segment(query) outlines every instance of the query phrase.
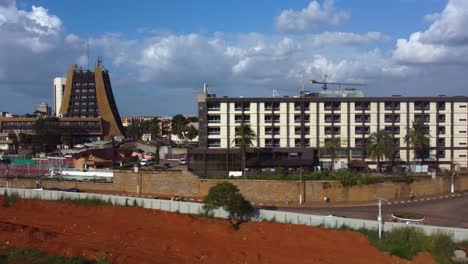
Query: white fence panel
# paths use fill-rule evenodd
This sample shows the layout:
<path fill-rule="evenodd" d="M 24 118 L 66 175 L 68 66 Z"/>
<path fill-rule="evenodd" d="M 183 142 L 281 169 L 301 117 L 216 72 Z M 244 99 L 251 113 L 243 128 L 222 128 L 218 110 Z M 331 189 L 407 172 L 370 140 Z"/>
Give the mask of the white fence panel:
<path fill-rule="evenodd" d="M 66 198 L 73 199 L 84 199 L 89 198 L 112 202 L 113 204 L 123 206 L 142 206 L 142 207 L 174 212 L 178 212 L 186 214 L 199 214 L 203 213 L 203 204 L 197 203 L 140 198 L 110 195 L 106 195 L 89 193 L 77 193 L 57 191 L 38 190 L 26 189 L 0 188 L 0 195 L 16 193 L 23 198 L 31 199 L 58 200 Z M 345 226 L 355 229 L 366 228 L 364 229 L 376 230 L 378 227 L 378 221 L 347 218 L 330 217 L 296 213 L 292 213 L 281 211 L 273 211 L 260 209 L 252 220 L 257 221 L 274 221 L 284 223 L 299 224 L 315 226 L 324 226 L 330 228 L 338 228 Z M 426 234 L 445 234 L 449 236 L 456 242 L 468 240 L 468 229 L 432 226 L 424 225 L 419 226 L 403 224 L 404 223 L 385 222 L 383 226 L 383 231 L 390 231 L 396 228 L 401 228 L 408 227 L 420 229 Z M 223 208 L 214 210 L 214 216 L 220 218 L 227 218 L 228 214 Z"/>

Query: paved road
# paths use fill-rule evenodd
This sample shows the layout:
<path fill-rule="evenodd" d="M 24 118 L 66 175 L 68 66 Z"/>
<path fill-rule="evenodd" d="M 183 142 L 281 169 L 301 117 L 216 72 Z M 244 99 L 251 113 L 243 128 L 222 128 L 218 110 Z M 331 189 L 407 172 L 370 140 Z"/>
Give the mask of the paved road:
<path fill-rule="evenodd" d="M 411 202 L 386 204 L 382 206 L 382 213 L 387 221 L 391 220 L 391 214 L 394 212 L 411 212 L 423 214 L 428 220 L 424 223 L 430 225 L 468 228 L 468 194 L 463 195 L 439 199 L 430 199 L 422 201 L 421 199 L 416 199 L 417 201 Z M 311 207 L 282 207 L 277 210 L 286 211 L 322 215 L 326 215 L 332 213 L 343 215 L 350 218 L 354 218 L 376 220 L 378 212 L 378 204 L 371 206 L 332 207 L 309 208 Z"/>

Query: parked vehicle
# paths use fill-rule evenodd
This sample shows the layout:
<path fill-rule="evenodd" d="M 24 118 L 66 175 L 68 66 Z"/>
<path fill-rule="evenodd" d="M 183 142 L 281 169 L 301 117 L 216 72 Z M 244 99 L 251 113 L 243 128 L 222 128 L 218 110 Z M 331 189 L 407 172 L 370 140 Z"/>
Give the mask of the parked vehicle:
<path fill-rule="evenodd" d="M 70 188 L 65 191 L 67 192 L 80 192 L 80 190 L 76 188 Z"/>
<path fill-rule="evenodd" d="M 163 165 L 164 169 L 168 169 L 171 168 L 170 164 L 168 163 L 164 163 Z"/>
<path fill-rule="evenodd" d="M 183 158 L 179 159 L 179 164 L 182 165 L 186 165 L 187 163 L 187 162 L 186 158 Z"/>
<path fill-rule="evenodd" d="M 153 160 L 147 159 L 144 159 L 140 160 L 140 165 L 143 166 L 148 166 L 153 164 Z"/>
<path fill-rule="evenodd" d="M 175 196 L 171 198 L 171 201 L 184 201 L 184 198 L 180 196 Z"/>
<path fill-rule="evenodd" d="M 326 217 L 335 217 L 342 218 L 346 218 L 346 216 L 333 213 L 326 215 Z"/>

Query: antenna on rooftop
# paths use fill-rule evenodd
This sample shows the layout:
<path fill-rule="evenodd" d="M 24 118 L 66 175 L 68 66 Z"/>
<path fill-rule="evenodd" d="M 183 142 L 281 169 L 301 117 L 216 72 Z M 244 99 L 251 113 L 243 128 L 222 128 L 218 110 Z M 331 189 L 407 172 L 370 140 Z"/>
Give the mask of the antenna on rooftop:
<path fill-rule="evenodd" d="M 274 89 L 273 92 L 273 97 L 279 97 L 280 96 L 277 89 Z"/>
<path fill-rule="evenodd" d="M 203 93 L 206 94 L 208 93 L 208 85 L 209 84 L 205 83 L 203 85 Z"/>
<path fill-rule="evenodd" d="M 89 50 L 89 39 L 87 39 L 87 69 L 89 70 L 90 68 L 89 63 L 90 59 Z"/>

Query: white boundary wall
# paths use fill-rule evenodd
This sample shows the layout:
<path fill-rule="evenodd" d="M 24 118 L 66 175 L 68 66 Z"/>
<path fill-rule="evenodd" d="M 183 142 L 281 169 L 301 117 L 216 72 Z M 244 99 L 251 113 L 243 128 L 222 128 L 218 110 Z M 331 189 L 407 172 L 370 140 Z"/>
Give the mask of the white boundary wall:
<path fill-rule="evenodd" d="M 111 195 L 88 193 L 79 193 L 56 191 L 26 189 L 4 188 L 0 188 L 0 195 L 10 194 L 16 192 L 20 197 L 28 199 L 53 200 L 59 200 L 64 198 L 77 199 L 82 199 L 89 198 L 110 201 L 115 205 L 126 206 L 133 206 L 135 203 L 143 208 L 197 215 L 203 213 L 203 204 L 198 203 L 175 201 L 133 197 Z M 283 223 L 309 225 L 312 226 L 321 226 L 329 228 L 337 228 L 344 226 L 354 229 L 358 229 L 363 228 L 373 230 L 378 230 L 378 221 L 358 219 L 330 217 L 315 215 L 295 213 L 280 211 L 273 211 L 260 209 L 252 220 L 257 221 L 274 221 Z M 385 222 L 383 226 L 384 232 L 397 228 L 409 227 L 420 229 L 428 235 L 440 233 L 448 235 L 456 242 L 468 240 L 468 229 L 422 225 L 409 225 L 401 223 Z M 214 217 L 226 219 L 228 215 L 226 211 L 222 209 L 216 209 L 214 212 Z"/>

